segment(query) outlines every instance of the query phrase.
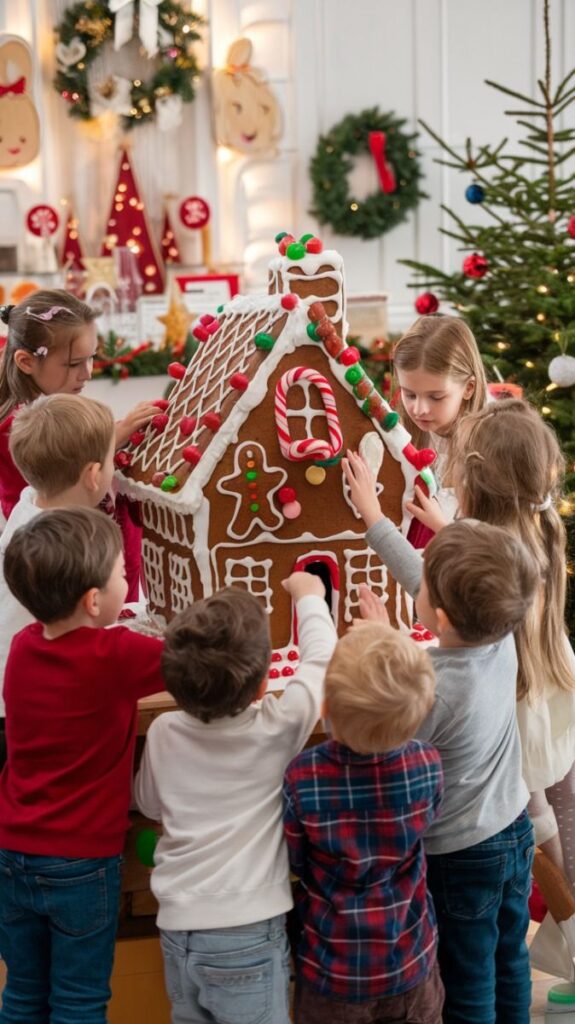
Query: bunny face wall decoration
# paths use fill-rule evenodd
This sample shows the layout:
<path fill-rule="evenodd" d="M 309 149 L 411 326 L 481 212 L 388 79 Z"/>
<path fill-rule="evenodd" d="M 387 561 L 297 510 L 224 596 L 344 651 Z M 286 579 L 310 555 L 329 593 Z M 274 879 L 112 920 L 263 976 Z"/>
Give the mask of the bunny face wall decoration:
<path fill-rule="evenodd" d="M 4 34 L 0 39 L 0 170 L 26 166 L 38 155 L 40 142 L 40 132 L 39 117 L 30 93 L 32 81 L 32 53 L 27 43 L 19 37 Z"/>
<path fill-rule="evenodd" d="M 213 81 L 216 138 L 218 144 L 230 147 L 246 154 L 273 154 L 281 134 L 281 115 L 278 102 L 262 72 L 250 64 L 252 45 L 249 39 L 243 38 L 235 41 L 228 50 L 226 68 L 215 70 Z"/>

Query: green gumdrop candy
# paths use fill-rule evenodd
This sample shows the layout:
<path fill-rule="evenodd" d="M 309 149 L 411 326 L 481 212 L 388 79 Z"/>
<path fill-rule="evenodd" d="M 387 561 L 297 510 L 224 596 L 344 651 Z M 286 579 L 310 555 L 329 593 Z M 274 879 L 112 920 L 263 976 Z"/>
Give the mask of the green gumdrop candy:
<path fill-rule="evenodd" d="M 306 250 L 304 245 L 298 242 L 294 242 L 287 246 L 286 254 L 289 259 L 295 260 L 299 260 L 304 258 L 306 254 Z"/>
<path fill-rule="evenodd" d="M 393 411 L 388 413 L 387 413 L 382 422 L 383 430 L 392 430 L 399 421 L 399 414 Z"/>
<path fill-rule="evenodd" d="M 151 829 L 142 829 L 138 834 L 136 841 L 136 853 L 139 860 L 144 866 L 154 868 L 154 853 L 158 841 L 158 837 L 155 831 Z"/>
<path fill-rule="evenodd" d="M 356 384 L 360 381 L 364 374 L 363 369 L 358 364 L 354 364 L 346 371 L 345 376 L 346 381 L 351 384 Z"/>
<path fill-rule="evenodd" d="M 175 489 L 178 485 L 178 480 L 176 476 L 170 474 L 165 477 L 160 486 L 163 491 L 170 491 Z"/>
<path fill-rule="evenodd" d="M 317 325 L 314 323 L 308 323 L 306 330 L 308 335 L 311 340 L 315 341 L 319 341 L 320 339 L 317 333 Z"/>
<path fill-rule="evenodd" d="M 277 233 L 275 237 L 274 241 L 279 244 L 279 242 L 289 233 L 286 231 L 282 231 L 278 233 Z"/>
<path fill-rule="evenodd" d="M 275 339 L 271 335 L 264 333 L 259 333 L 255 336 L 254 340 L 256 347 L 268 351 L 272 349 L 275 343 Z"/>
<path fill-rule="evenodd" d="M 312 233 L 309 233 L 302 235 L 299 240 L 301 244 L 305 246 L 306 242 L 310 240 L 311 238 L 315 237 Z"/>

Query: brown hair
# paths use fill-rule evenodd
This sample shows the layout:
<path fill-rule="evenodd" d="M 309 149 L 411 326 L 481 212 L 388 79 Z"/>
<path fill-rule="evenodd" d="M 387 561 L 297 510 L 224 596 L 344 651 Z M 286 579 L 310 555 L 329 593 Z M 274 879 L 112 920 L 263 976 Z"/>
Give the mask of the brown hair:
<path fill-rule="evenodd" d="M 78 508 L 44 511 L 15 531 L 7 546 L 4 556 L 4 575 L 9 589 L 19 602 L 39 621 L 45 624 L 57 622 L 71 615 L 84 594 L 92 588 L 104 589 L 109 581 L 115 562 L 122 550 L 121 531 L 111 518 L 98 510 Z"/>
<path fill-rule="evenodd" d="M 183 710 L 204 722 L 241 712 L 254 700 L 267 673 L 271 658 L 271 647 L 268 618 L 259 600 L 245 590 L 226 588 L 210 597 L 196 602 L 179 614 L 166 629 L 162 666 L 166 687 Z"/>
<path fill-rule="evenodd" d="M 336 739 L 359 754 L 379 753 L 399 747 L 413 737 L 433 705 L 435 693 L 435 678 L 430 658 L 409 637 L 381 623 L 368 622 L 350 631 L 339 640 L 327 669 L 325 684 L 326 709 Z"/>
<path fill-rule="evenodd" d="M 463 513 L 489 523 L 496 523 L 507 528 L 523 541 L 540 576 L 537 598 L 517 634 L 519 664 L 518 697 L 536 697 L 549 682 L 565 690 L 575 688 L 575 678 L 566 640 L 564 620 L 566 577 L 566 532 L 555 503 L 561 492 L 564 473 L 564 461 L 555 433 L 541 418 L 537 411 L 520 399 L 509 399 L 491 403 L 483 410 L 467 417 L 459 426 L 455 435 L 449 472 Z"/>
<path fill-rule="evenodd" d="M 424 575 L 432 608 L 442 608 L 453 627 L 464 642 L 475 645 L 492 643 L 517 630 L 528 614 L 533 602 L 539 577 L 527 548 L 510 532 L 501 527 L 471 520 L 460 520 L 445 526 L 431 541 L 424 551 Z"/>
<path fill-rule="evenodd" d="M 55 289 L 37 291 L 25 298 L 18 306 L 0 306 L 0 319 L 8 325 L 8 335 L 0 363 L 0 422 L 19 404 L 28 403 L 42 393 L 30 375 L 25 373 L 18 367 L 14 357 L 16 351 L 22 349 L 34 354 L 45 348 L 48 354 L 55 349 L 68 347 L 70 353 L 78 330 L 95 319 L 99 313 L 67 291 Z M 54 309 L 58 310 L 47 319 L 43 319 Z"/>
<path fill-rule="evenodd" d="M 429 447 L 429 434 L 420 430 L 408 415 L 403 405 L 396 372 L 398 368 L 408 371 L 421 369 L 425 372 L 453 378 L 462 383 L 474 378 L 475 384 L 473 394 L 467 399 L 463 399 L 458 418 L 483 407 L 487 396 L 487 385 L 484 368 L 474 335 L 465 321 L 458 317 L 443 315 L 429 315 L 419 317 L 398 341 L 394 349 L 393 360 L 395 375 L 394 386 L 399 396 L 397 407 L 403 423 L 412 435 L 413 442 L 418 448 Z"/>
<path fill-rule="evenodd" d="M 42 396 L 18 411 L 14 419 L 9 440 L 10 451 L 18 468 L 27 481 L 43 496 L 52 498 L 78 483 L 82 471 L 90 463 L 104 463 L 114 439 L 115 429 L 113 414 L 109 407 L 95 400 L 76 395 L 55 394 Z"/>

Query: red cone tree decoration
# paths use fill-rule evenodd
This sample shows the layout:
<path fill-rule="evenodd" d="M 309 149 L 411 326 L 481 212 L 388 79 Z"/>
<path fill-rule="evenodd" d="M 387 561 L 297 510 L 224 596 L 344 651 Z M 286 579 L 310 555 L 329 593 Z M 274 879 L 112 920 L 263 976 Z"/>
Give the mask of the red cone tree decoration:
<path fill-rule="evenodd" d="M 70 209 L 67 217 L 64 240 L 62 249 L 61 264 L 69 269 L 81 271 L 84 270 L 82 246 L 79 239 L 78 226 L 78 222 Z"/>
<path fill-rule="evenodd" d="M 167 207 L 165 210 L 161 244 L 161 251 L 163 260 L 165 265 L 173 264 L 177 264 L 181 262 L 179 247 L 174 233 Z"/>
<path fill-rule="evenodd" d="M 110 256 L 116 246 L 126 246 L 136 254 L 145 293 L 162 293 L 164 289 L 164 277 L 162 264 L 155 247 L 147 219 L 145 209 L 131 165 L 127 150 L 123 149 L 121 153 L 119 172 L 101 251 L 101 256 Z"/>

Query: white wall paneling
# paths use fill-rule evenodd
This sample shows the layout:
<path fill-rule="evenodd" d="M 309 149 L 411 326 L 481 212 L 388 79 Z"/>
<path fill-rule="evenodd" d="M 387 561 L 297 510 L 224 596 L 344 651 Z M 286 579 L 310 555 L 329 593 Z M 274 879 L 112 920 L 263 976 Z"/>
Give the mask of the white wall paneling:
<path fill-rule="evenodd" d="M 193 8 L 205 14 L 209 22 L 200 51 L 204 72 L 195 103 L 185 108 L 184 125 L 177 131 L 161 134 L 156 127 L 137 128 L 131 135 L 133 163 L 155 228 L 159 232 L 163 193 L 204 195 L 213 208 L 214 256 L 224 262 L 244 264 L 247 288 L 259 288 L 265 283 L 267 261 L 274 251 L 273 237 L 277 230 L 317 230 L 326 244 L 338 248 L 345 257 L 349 292 L 388 291 L 391 327 L 402 327 L 413 318 L 413 292 L 407 286 L 411 274 L 398 264 L 399 257 L 417 258 L 451 269 L 460 265 L 461 255 L 453 242 L 438 233 L 449 222 L 439 206 L 444 202 L 467 219 L 485 214 L 464 201 L 467 179 L 434 163 L 440 149 L 423 131 L 418 140 L 425 176 L 422 186 L 429 196 L 407 222 L 380 238 L 366 242 L 338 236 L 313 222 L 308 166 L 319 136 L 347 114 L 375 105 L 403 116 L 413 131 L 421 117 L 461 152 L 469 135 L 477 143 L 517 139 L 517 129 L 503 111 L 510 105 L 503 95 L 483 84 L 486 78 L 531 93 L 545 70 L 541 0 L 420 0 L 262 0 L 194 0 Z M 40 196 L 56 204 L 64 195 L 72 198 L 84 238 L 98 252 L 116 174 L 118 133 L 87 127 L 68 118 L 65 105 L 52 89 L 51 27 L 71 0 L 0 0 L 0 29 L 22 32 L 35 46 L 42 60 L 41 107 L 45 143 L 39 166 L 30 183 Z M 283 108 L 284 130 L 276 158 L 252 159 L 214 148 L 211 115 L 210 69 L 223 65 L 229 44 L 242 34 L 253 41 L 253 63 L 265 70 Z M 553 65 L 555 82 L 572 66 L 575 29 L 574 0 L 552 0 Z M 368 192 L 377 187 L 374 169 L 366 158 L 352 172 L 358 189 Z M 118 56 L 111 52 L 105 58 L 111 69 Z M 122 51 L 122 66 L 132 59 Z"/>

